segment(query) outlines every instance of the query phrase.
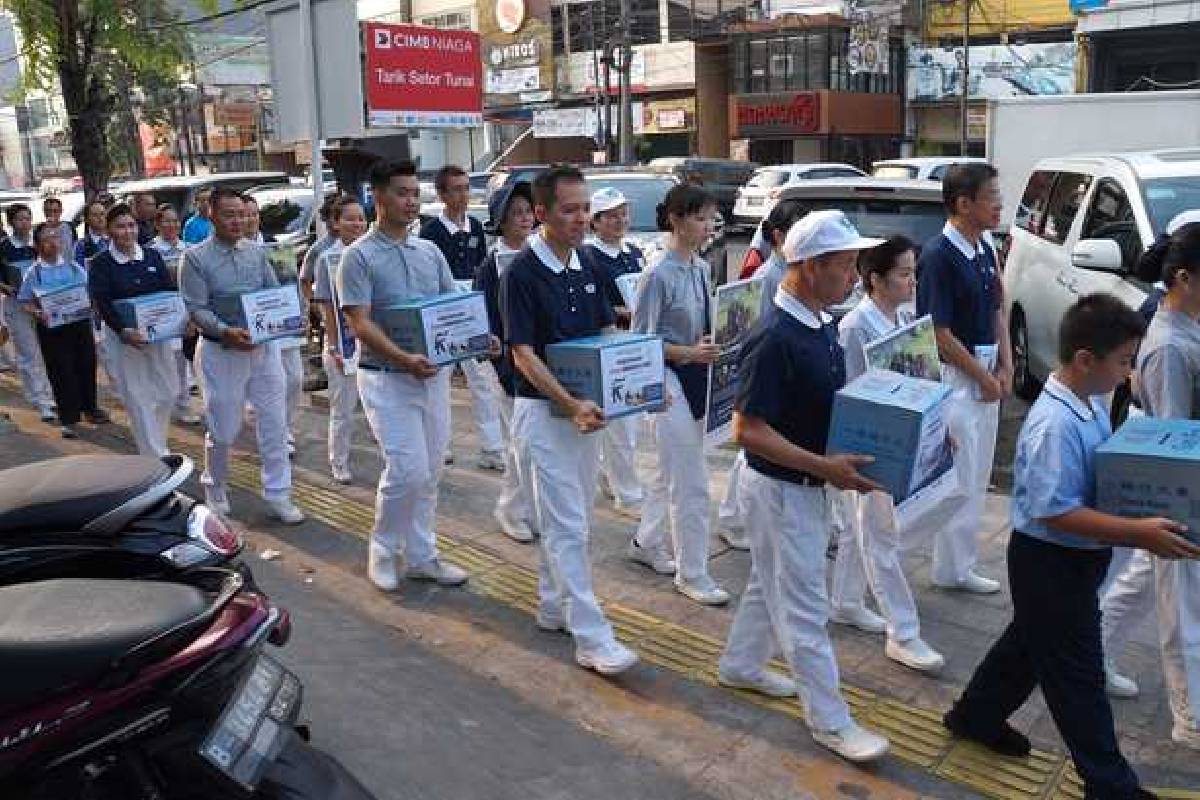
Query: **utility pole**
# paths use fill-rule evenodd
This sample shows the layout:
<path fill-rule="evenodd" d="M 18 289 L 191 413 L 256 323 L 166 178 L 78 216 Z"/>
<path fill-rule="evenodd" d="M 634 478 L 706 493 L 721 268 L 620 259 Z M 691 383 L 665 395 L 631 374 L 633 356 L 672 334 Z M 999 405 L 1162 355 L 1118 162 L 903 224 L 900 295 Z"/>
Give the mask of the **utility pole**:
<path fill-rule="evenodd" d="M 970 74 L 970 31 L 971 9 L 972 0 L 963 0 L 963 51 L 962 81 L 960 95 L 960 156 L 968 156 L 968 118 Z"/>
<path fill-rule="evenodd" d="M 631 35 L 631 0 L 621 0 L 619 29 L 620 39 L 620 90 L 619 121 L 620 163 L 628 165 L 634 162 L 633 149 L 632 111 L 631 94 L 631 70 L 632 58 Z"/>

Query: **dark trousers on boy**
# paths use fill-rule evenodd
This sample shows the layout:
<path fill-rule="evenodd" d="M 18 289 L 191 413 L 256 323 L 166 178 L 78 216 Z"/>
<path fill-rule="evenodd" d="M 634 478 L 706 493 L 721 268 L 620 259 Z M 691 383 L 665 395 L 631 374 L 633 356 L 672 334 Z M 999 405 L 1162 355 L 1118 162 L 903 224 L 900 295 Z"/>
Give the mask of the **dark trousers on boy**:
<path fill-rule="evenodd" d="M 59 420 L 62 425 L 74 425 L 80 421 L 81 412 L 97 413 L 96 345 L 90 320 L 82 320 L 55 328 L 47 328 L 39 323 L 37 333 L 47 374 L 57 406 Z"/>

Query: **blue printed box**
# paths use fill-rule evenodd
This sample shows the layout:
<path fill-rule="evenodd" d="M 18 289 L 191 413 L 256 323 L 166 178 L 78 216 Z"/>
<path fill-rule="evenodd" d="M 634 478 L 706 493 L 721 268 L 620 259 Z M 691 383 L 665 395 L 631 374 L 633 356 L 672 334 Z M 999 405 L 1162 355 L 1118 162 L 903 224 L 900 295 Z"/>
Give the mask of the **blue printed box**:
<path fill-rule="evenodd" d="M 490 349 L 491 336 L 484 296 L 481 292 L 455 292 L 426 298 L 410 300 L 387 308 L 372 309 L 372 319 L 395 344 L 406 352 L 424 355 L 434 364 L 443 365 L 487 355 Z"/>
<path fill-rule="evenodd" d="M 183 337 L 188 326 L 188 314 L 180 293 L 167 291 L 114 301 L 114 308 L 124 327 L 137 330 L 147 342 L 154 343 L 162 342 Z"/>
<path fill-rule="evenodd" d="M 1132 517 L 1162 516 L 1188 525 L 1188 537 L 1200 543 L 1200 421 L 1161 419 L 1139 416 L 1128 419 L 1114 435 L 1095 451 L 1097 508 L 1108 513 Z"/>
<path fill-rule="evenodd" d="M 574 397 L 591 401 L 601 408 L 608 420 L 636 413 L 661 411 L 665 406 L 665 365 L 662 338 L 652 335 L 619 333 L 586 337 L 549 345 L 546 350 L 548 367 L 563 387 Z M 561 414 L 563 410 L 556 408 L 554 413 Z"/>
<path fill-rule="evenodd" d="M 862 474 L 878 483 L 899 503 L 946 473 L 953 466 L 953 450 L 949 439 L 946 419 L 947 401 L 952 390 L 945 384 L 882 370 L 871 370 L 846 386 L 835 395 L 827 450 L 828 454 L 860 454 L 874 457 L 874 462 L 861 468 Z"/>

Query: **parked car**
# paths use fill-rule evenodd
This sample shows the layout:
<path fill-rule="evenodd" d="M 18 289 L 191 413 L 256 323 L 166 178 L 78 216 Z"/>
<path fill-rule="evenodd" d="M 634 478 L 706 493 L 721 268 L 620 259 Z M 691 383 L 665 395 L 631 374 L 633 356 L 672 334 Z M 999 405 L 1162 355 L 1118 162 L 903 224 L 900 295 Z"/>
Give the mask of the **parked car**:
<path fill-rule="evenodd" d="M 1056 337 L 1063 313 L 1077 298 L 1100 290 L 1114 294 L 1136 309 L 1145 300 L 1147 286 L 1133 276 L 1137 260 L 1177 213 L 1200 207 L 1200 149 L 1189 149 L 1043 159 L 1034 168 L 1016 210 L 1005 276 L 1006 295 L 1011 303 L 1010 325 L 1014 353 L 1015 389 L 1022 397 L 1034 398 L 1041 383 L 1057 363 Z"/>
<path fill-rule="evenodd" d="M 919 157 L 882 160 L 873 163 L 872 177 L 891 179 L 905 179 L 941 181 L 950 166 L 961 163 L 987 163 L 987 159 L 977 157 L 951 156 L 949 157 Z"/>
<path fill-rule="evenodd" d="M 137 192 L 151 192 L 158 204 L 167 203 L 173 206 L 183 221 L 194 212 L 196 195 L 202 190 L 225 186 L 240 192 L 269 185 L 290 186 L 286 172 L 240 172 L 236 173 L 218 173 L 205 175 L 165 177 L 126 182 L 121 187 L 119 200 L 129 203 Z"/>
<path fill-rule="evenodd" d="M 771 205 L 780 195 L 785 188 L 801 181 L 836 178 L 865 177 L 865 173 L 852 165 L 833 163 L 814 163 L 810 164 L 790 164 L 762 167 L 755 170 L 745 185 L 738 190 L 731 223 L 737 226 L 754 226 L 761 222 Z"/>
<path fill-rule="evenodd" d="M 701 186 L 716 198 L 720 210 L 726 220 L 732 219 L 739 189 L 746 183 L 759 165 L 750 162 L 727 159 L 688 157 L 664 157 L 651 160 L 647 166 L 650 170 L 674 174 L 682 181 Z"/>

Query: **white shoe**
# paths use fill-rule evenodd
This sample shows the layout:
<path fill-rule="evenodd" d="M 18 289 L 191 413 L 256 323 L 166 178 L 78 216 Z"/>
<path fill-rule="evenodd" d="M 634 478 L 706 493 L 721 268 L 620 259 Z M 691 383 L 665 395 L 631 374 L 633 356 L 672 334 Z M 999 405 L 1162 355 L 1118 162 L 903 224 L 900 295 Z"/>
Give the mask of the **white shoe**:
<path fill-rule="evenodd" d="M 723 671 L 719 673 L 718 680 L 719 684 L 724 687 L 754 691 L 771 697 L 784 698 L 796 696 L 798 689 L 794 680 L 778 673 L 765 669 L 760 676 L 749 678 L 730 674 Z"/>
<path fill-rule="evenodd" d="M 611 676 L 625 672 L 638 663 L 639 658 L 637 653 L 614 640 L 609 644 L 593 651 L 578 649 L 576 653 L 576 661 L 582 667 L 593 670 L 602 675 Z"/>
<path fill-rule="evenodd" d="M 223 516 L 227 516 L 231 514 L 231 506 L 224 486 L 204 486 L 205 505 L 218 514 Z"/>
<path fill-rule="evenodd" d="M 288 496 L 272 498 L 265 498 L 269 516 L 274 518 L 287 525 L 297 525 L 305 521 L 305 515 L 292 502 Z"/>
<path fill-rule="evenodd" d="M 876 760 L 886 754 L 889 748 L 889 743 L 887 739 L 862 727 L 853 722 L 839 731 L 812 731 L 813 740 L 849 761 L 858 763 Z"/>
<path fill-rule="evenodd" d="M 504 454 L 500 451 L 481 450 L 478 458 L 477 465 L 478 469 L 500 472 L 505 472 Z"/>
<path fill-rule="evenodd" d="M 614 511 L 620 515 L 634 519 L 640 519 L 644 502 L 643 500 L 631 501 L 626 501 L 616 497 L 612 502 Z"/>
<path fill-rule="evenodd" d="M 646 548 L 639 545 L 635 535 L 631 540 L 627 550 L 627 556 L 630 560 L 648 567 L 660 575 L 674 575 L 676 571 L 676 563 L 665 547 L 655 548 Z"/>
<path fill-rule="evenodd" d="M 443 564 L 436 558 L 421 566 L 410 566 L 405 574 L 407 578 L 415 580 L 435 581 L 439 586 L 454 587 L 463 585 L 468 579 L 468 572 L 452 564 Z"/>
<path fill-rule="evenodd" d="M 1184 725 L 1177 722 L 1172 727 L 1171 739 L 1177 744 L 1196 750 L 1200 750 L 1200 731 L 1195 728 Z"/>
<path fill-rule="evenodd" d="M 598 476 L 597 481 L 597 488 L 601 494 L 611 500 L 616 500 L 616 495 L 605 472 L 601 471 Z"/>
<path fill-rule="evenodd" d="M 190 425 L 198 425 L 201 421 L 201 417 L 197 414 L 188 410 L 187 412 L 179 412 L 174 415 L 175 420 L 181 424 Z"/>
<path fill-rule="evenodd" d="M 1136 697 L 1140 690 L 1136 682 L 1118 672 L 1112 663 L 1105 662 L 1105 688 L 1108 695 L 1113 697 L 1126 698 Z"/>
<path fill-rule="evenodd" d="M 290 458 L 294 457 L 296 453 L 296 447 L 293 441 L 289 441 L 286 446 L 287 448 L 287 453 Z"/>
<path fill-rule="evenodd" d="M 916 638 L 904 642 L 900 642 L 889 638 L 885 646 L 885 656 L 903 665 L 915 670 L 925 672 L 935 672 L 944 666 L 945 660 L 943 656 L 932 648 L 922 639 Z"/>
<path fill-rule="evenodd" d="M 511 539 L 519 543 L 529 543 L 533 541 L 534 535 L 530 527 L 524 520 L 514 519 L 499 509 L 494 509 L 493 516 L 503 533 Z"/>
<path fill-rule="evenodd" d="M 750 550 L 750 543 L 748 535 L 743 528 L 737 528 L 730 527 L 719 530 L 719 537 L 730 547 L 737 550 L 746 551 Z"/>
<path fill-rule="evenodd" d="M 556 633 L 569 633 L 566 623 L 560 614 L 554 614 L 542 611 L 540 608 L 535 617 L 535 624 L 541 631 Z"/>
<path fill-rule="evenodd" d="M 349 467 L 339 466 L 332 466 L 331 471 L 332 477 L 335 482 L 344 485 L 350 485 L 353 481 L 353 476 Z"/>
<path fill-rule="evenodd" d="M 836 623 L 853 627 L 867 633 L 878 634 L 886 631 L 887 625 L 885 618 L 862 606 L 834 609 L 830 619 Z"/>
<path fill-rule="evenodd" d="M 1002 587 L 998 581 L 981 576 L 971 571 L 965 579 L 955 584 L 949 584 L 933 583 L 938 588 L 950 591 L 960 591 L 984 595 L 998 593 Z"/>
<path fill-rule="evenodd" d="M 379 589 L 383 591 L 395 591 L 399 585 L 396 567 L 396 559 L 394 553 L 380 545 L 371 542 L 369 549 L 368 575 L 371 582 Z"/>
<path fill-rule="evenodd" d="M 730 598 L 729 593 L 718 585 L 711 577 L 707 576 L 694 583 L 683 581 L 677 576 L 675 580 L 675 587 L 682 594 L 700 604 L 710 606 L 718 606 L 726 604 Z"/>

